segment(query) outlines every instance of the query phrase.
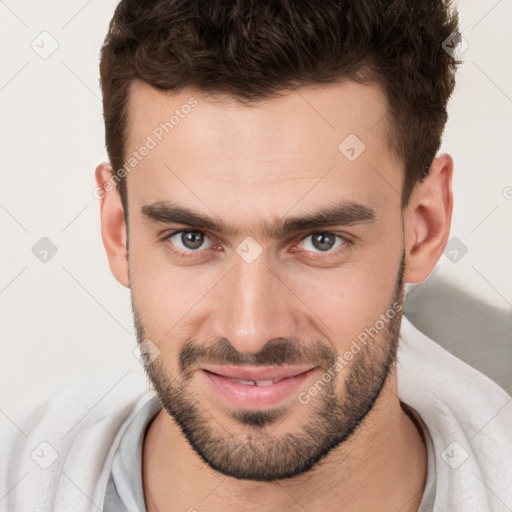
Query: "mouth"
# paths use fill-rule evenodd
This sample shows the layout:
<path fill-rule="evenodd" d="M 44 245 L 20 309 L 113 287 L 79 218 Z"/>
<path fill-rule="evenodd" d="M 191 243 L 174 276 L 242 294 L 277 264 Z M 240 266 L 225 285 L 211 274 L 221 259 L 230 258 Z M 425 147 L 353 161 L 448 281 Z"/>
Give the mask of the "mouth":
<path fill-rule="evenodd" d="M 231 406 L 246 409 L 259 409 L 279 404 L 296 392 L 299 387 L 319 367 L 285 367 L 247 368 L 231 366 L 205 366 L 200 369 L 210 388 L 221 400 Z"/>

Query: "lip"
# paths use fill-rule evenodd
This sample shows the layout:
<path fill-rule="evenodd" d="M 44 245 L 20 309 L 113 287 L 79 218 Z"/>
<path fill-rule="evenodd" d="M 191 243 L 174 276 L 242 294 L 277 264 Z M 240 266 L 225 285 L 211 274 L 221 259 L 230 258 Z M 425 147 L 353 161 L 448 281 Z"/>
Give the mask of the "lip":
<path fill-rule="evenodd" d="M 208 367 L 201 368 L 201 373 L 214 393 L 230 406 L 238 408 L 255 410 L 277 405 L 296 393 L 301 384 L 311 376 L 318 369 L 317 367 L 309 368 L 247 368 L 220 366 L 216 369 L 224 374 L 214 372 Z M 280 379 L 270 384 L 262 385 L 253 385 L 236 382 L 230 379 L 249 381 L 268 381 Z"/>
<path fill-rule="evenodd" d="M 300 374 L 312 369 L 314 367 L 263 367 L 259 368 L 222 365 L 207 365 L 200 368 L 224 377 L 233 378 L 241 380 L 252 380 L 257 381 L 274 380 L 292 377 Z"/>

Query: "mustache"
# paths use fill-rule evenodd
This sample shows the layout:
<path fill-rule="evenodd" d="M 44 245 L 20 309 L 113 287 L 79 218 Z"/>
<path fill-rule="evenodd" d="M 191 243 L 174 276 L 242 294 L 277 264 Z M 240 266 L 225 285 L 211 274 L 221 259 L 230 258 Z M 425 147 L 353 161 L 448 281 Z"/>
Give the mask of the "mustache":
<path fill-rule="evenodd" d="M 192 340 L 188 340 L 180 352 L 179 359 L 179 367 L 182 374 L 186 375 L 191 373 L 193 367 L 201 364 L 222 365 L 274 366 L 301 365 L 319 366 L 326 370 L 335 364 L 338 354 L 334 349 L 320 342 L 308 343 L 288 338 L 275 338 L 266 343 L 258 353 L 243 353 L 239 351 L 225 338 L 221 338 L 209 345 L 195 344 Z"/>

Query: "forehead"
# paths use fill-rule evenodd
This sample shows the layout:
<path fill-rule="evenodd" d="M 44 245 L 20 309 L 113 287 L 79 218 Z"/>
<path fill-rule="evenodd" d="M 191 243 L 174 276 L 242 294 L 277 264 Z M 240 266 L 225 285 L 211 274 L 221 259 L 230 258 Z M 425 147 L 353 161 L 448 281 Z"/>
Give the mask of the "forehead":
<path fill-rule="evenodd" d="M 129 116 L 126 149 L 127 158 L 145 145 L 152 147 L 127 173 L 129 197 L 141 205 L 169 199 L 183 205 L 193 203 L 204 212 L 207 205 L 219 216 L 233 216 L 233 212 L 249 211 L 255 215 L 281 216 L 293 207 L 310 211 L 324 202 L 330 202 L 337 197 L 370 205 L 378 211 L 390 201 L 399 205 L 403 168 L 389 149 L 387 130 L 387 106 L 385 96 L 378 85 L 364 85 L 349 81 L 327 85 L 306 86 L 278 97 L 244 104 L 229 96 L 211 95 L 189 88 L 173 93 L 160 92 L 141 81 L 135 81 L 131 87 L 129 98 Z"/>
<path fill-rule="evenodd" d="M 197 131 L 198 125 L 202 124 L 203 132 L 210 131 L 210 140 L 232 140 L 231 136 L 236 134 L 238 139 L 245 137 L 247 143 L 257 135 L 256 144 L 265 134 L 268 142 L 275 140 L 274 145 L 283 141 L 274 139 L 273 135 L 280 132 L 284 126 L 291 135 L 297 136 L 303 133 L 311 137 L 314 132 L 320 132 L 322 140 L 329 132 L 335 142 L 344 134 L 355 133 L 364 143 L 370 143 L 376 139 L 385 136 L 387 108 L 386 96 L 378 84 L 363 85 L 350 80 L 341 81 L 335 84 L 319 84 L 304 86 L 293 91 L 282 92 L 281 96 L 243 103 L 230 95 L 209 93 L 192 88 L 186 88 L 176 92 L 160 91 L 139 80 L 134 80 L 130 86 L 128 99 L 129 123 L 128 145 L 132 145 L 163 122 L 168 121 L 174 112 L 173 129 L 181 124 L 179 132 L 184 136 Z M 197 103 L 199 108 L 193 108 L 194 116 L 187 116 L 192 97 Z M 185 123 L 180 122 L 187 117 L 197 118 Z M 247 145 L 246 151 L 257 149 Z M 203 144 L 209 142 L 203 138 Z M 227 146 L 223 151 L 230 150 Z"/>

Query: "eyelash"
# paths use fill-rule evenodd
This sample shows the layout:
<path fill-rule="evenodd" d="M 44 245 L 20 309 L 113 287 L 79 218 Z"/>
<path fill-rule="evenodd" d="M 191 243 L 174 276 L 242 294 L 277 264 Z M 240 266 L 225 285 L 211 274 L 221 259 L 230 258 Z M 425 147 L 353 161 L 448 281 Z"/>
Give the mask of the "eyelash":
<path fill-rule="evenodd" d="M 346 238 L 345 234 L 327 231 L 312 231 L 301 238 L 298 243 L 315 234 L 321 233 L 326 234 L 333 235 L 342 239 L 343 243 L 332 252 L 325 256 L 320 253 L 318 256 L 307 256 L 307 259 L 313 260 L 317 260 L 319 259 L 324 260 L 339 256 L 347 252 L 353 243 L 350 239 Z M 181 251 L 173 248 L 171 243 L 166 243 L 166 248 L 175 256 L 182 259 L 186 259 L 195 258 L 197 253 L 201 252 L 200 250 L 196 251 Z M 205 234 L 207 236 L 205 232 L 191 229 L 186 229 L 182 230 L 178 230 L 166 235 L 162 239 L 163 242 L 169 242 L 170 239 L 177 234 L 188 232 L 199 233 Z"/>

